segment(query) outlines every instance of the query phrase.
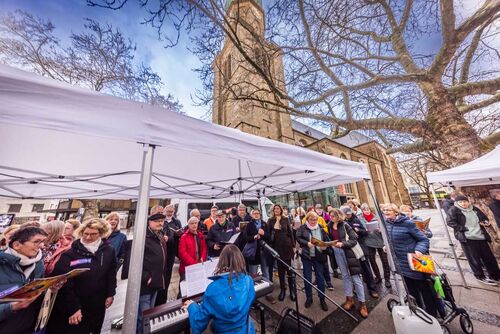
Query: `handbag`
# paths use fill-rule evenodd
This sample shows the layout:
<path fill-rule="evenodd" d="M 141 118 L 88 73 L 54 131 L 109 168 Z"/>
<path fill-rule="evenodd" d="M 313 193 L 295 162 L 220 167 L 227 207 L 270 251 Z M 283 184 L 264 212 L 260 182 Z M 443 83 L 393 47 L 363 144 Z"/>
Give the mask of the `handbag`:
<path fill-rule="evenodd" d="M 361 259 L 365 256 L 363 251 L 360 245 L 359 246 L 359 242 L 356 242 L 356 245 L 351 248 L 356 258 L 356 259 L 360 260 Z M 350 240 L 349 236 L 346 229 L 345 225 L 344 224 L 344 228 L 346 236 L 346 240 Z"/>
<path fill-rule="evenodd" d="M 252 260 L 254 259 L 256 254 L 257 248 L 257 241 L 253 241 L 251 242 L 247 242 L 244 247 L 242 253 L 245 258 Z"/>

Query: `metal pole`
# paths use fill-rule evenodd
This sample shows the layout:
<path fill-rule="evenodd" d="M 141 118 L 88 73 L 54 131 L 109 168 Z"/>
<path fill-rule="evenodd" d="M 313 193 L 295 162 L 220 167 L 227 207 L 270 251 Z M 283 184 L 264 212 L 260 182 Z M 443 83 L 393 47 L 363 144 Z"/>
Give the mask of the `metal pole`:
<path fill-rule="evenodd" d="M 371 197 L 374 203 L 379 221 L 380 229 L 381 230 L 384 243 L 388 256 L 389 264 L 394 278 L 396 290 L 398 296 L 400 300 L 400 304 L 403 305 L 405 304 L 404 297 L 401 291 L 398 278 L 396 275 L 396 268 L 393 255 L 393 250 L 389 242 L 388 236 L 385 224 L 383 220 L 383 215 L 381 211 L 378 203 L 370 186 L 369 182 L 366 178 L 365 180 L 364 180 L 366 184 Z"/>
<path fill-rule="evenodd" d="M 430 187 L 436 208 L 437 208 L 440 214 L 440 218 L 444 227 L 445 232 L 449 242 L 449 245 L 456 263 L 457 267 L 459 271 L 463 282 L 463 286 L 468 289 L 469 287 L 466 282 L 465 277 L 458 258 L 455 249 L 453 241 L 449 232 L 448 227 L 439 202 L 437 199 L 433 185 L 431 183 Z"/>
<path fill-rule="evenodd" d="M 131 255 L 130 266 L 130 271 L 127 288 L 124 315 L 124 324 L 122 333 L 127 334 L 135 334 L 136 332 L 142 271 L 146 231 L 150 189 L 154 151 L 154 146 L 147 144 L 143 144 L 143 150 L 144 148 L 140 184 L 140 189 L 136 212 L 134 232 Z"/>

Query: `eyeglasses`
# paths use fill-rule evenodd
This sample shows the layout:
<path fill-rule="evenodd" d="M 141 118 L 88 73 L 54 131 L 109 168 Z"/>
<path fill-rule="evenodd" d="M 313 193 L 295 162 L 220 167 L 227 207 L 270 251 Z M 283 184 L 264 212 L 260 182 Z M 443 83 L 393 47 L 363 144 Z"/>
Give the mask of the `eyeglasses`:
<path fill-rule="evenodd" d="M 83 236 L 86 237 L 94 237 L 99 236 L 99 233 L 83 233 Z"/>

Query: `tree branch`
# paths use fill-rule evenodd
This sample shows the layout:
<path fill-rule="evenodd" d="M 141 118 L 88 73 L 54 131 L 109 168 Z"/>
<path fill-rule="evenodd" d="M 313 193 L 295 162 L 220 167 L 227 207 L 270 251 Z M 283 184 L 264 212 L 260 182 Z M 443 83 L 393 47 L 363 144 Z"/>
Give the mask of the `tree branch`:
<path fill-rule="evenodd" d="M 392 148 L 387 149 L 386 152 L 387 154 L 402 153 L 409 154 L 418 153 L 431 150 L 435 148 L 430 144 L 420 139 L 418 140 L 417 140 L 413 143 Z"/>
<path fill-rule="evenodd" d="M 498 102 L 500 102 L 500 93 L 498 93 L 489 98 L 481 101 L 477 103 L 467 105 L 463 105 L 458 107 L 459 111 L 463 114 L 465 114 L 471 111 L 483 108 Z"/>
<path fill-rule="evenodd" d="M 494 79 L 476 82 L 472 82 L 461 84 L 459 84 L 449 88 L 448 90 L 450 94 L 457 98 L 463 97 L 471 95 L 490 94 L 496 94 L 497 91 L 500 90 L 500 77 Z"/>
<path fill-rule="evenodd" d="M 500 131 L 496 131 L 485 138 L 483 139 L 484 141 L 485 142 L 493 146 L 493 147 L 499 144 L 500 144 Z"/>

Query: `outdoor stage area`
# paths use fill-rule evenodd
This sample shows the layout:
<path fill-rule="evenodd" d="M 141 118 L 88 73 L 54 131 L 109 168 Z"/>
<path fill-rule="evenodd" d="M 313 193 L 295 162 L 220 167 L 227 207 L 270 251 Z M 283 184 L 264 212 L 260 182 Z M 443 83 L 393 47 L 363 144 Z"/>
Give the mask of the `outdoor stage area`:
<path fill-rule="evenodd" d="M 448 243 L 437 210 L 416 210 L 416 215 L 423 217 L 431 217 L 431 226 L 434 236 L 431 240 L 431 252 L 447 274 L 454 291 L 454 295 L 459 305 L 467 309 L 473 321 L 475 333 L 498 333 L 500 329 L 500 287 L 483 286 L 477 283 L 467 263 L 464 258 L 460 260 L 461 265 L 465 272 L 466 279 L 472 289 L 461 288 L 461 279 L 454 260 L 449 254 Z M 302 313 L 318 322 L 324 334 L 337 333 L 372 333 L 376 334 L 395 333 L 392 318 L 386 306 L 387 299 L 396 297 L 381 284 L 380 289 L 381 296 L 378 301 L 368 297 L 367 303 L 370 313 L 367 319 L 361 321 L 356 309 L 353 313 L 361 322 L 356 323 L 333 305 L 329 303 L 329 312 L 321 311 L 316 295 L 312 307 L 308 309 L 303 308 L 305 297 L 304 293 L 299 291 L 299 306 Z M 266 333 L 274 333 L 282 312 L 287 308 L 294 308 L 295 304 L 287 297 L 284 302 L 271 305 L 263 298 L 259 299 L 266 308 Z M 110 330 L 110 321 L 122 315 L 125 302 L 126 281 L 119 281 L 115 301 L 112 307 L 108 310 L 103 328 L 103 333 L 121 333 L 117 330 Z M 334 291 L 327 291 L 327 295 L 340 304 L 344 302 L 344 298 L 341 280 L 333 278 Z M 178 279 L 176 263 L 171 284 L 172 288 L 169 294 L 169 298 L 173 298 L 177 295 Z M 451 333 L 462 333 L 457 317 L 450 326 Z M 258 313 L 253 313 L 258 334 L 260 330 Z M 275 287 L 273 295 L 277 299 L 279 288 Z M 298 289 L 303 288 L 303 283 L 298 278 Z M 275 284 L 278 284 L 278 280 L 275 276 Z"/>

